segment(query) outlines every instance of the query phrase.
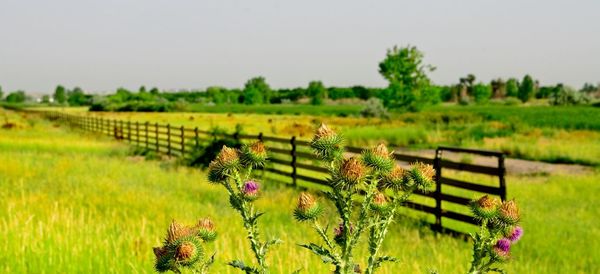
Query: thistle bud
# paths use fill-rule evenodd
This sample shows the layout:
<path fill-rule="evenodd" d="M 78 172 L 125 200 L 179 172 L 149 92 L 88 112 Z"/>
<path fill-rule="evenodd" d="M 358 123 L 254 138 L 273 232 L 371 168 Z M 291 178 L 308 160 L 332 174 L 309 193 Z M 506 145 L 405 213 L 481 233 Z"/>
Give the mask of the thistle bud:
<path fill-rule="evenodd" d="M 410 170 L 410 179 L 412 180 L 412 184 L 418 189 L 425 192 L 429 190 L 434 183 L 433 178 L 435 175 L 435 171 L 431 165 L 426 164 L 419 162 L 415 162 L 417 163 L 412 164 Z"/>
<path fill-rule="evenodd" d="M 179 264 L 184 266 L 188 266 L 192 265 L 202 259 L 203 254 L 203 250 L 200 242 L 198 238 L 193 236 L 188 236 L 181 239 L 175 243 L 175 250 L 174 255 L 175 261 Z"/>
<path fill-rule="evenodd" d="M 165 243 L 171 243 L 182 237 L 186 235 L 186 228 L 178 223 L 174 220 L 173 220 L 170 225 L 167 231 L 167 236 L 165 240 Z"/>
<path fill-rule="evenodd" d="M 342 138 L 324 124 L 322 124 L 317 130 L 313 139 L 310 144 L 311 147 L 315 152 L 319 158 L 325 161 L 332 161 L 341 157 L 343 152 L 342 143 Z"/>
<path fill-rule="evenodd" d="M 265 162 L 267 158 L 267 150 L 262 142 L 258 141 L 250 145 L 244 145 L 242 148 L 242 162 L 245 166 L 260 167 L 264 166 Z"/>
<path fill-rule="evenodd" d="M 492 249 L 493 252 L 495 256 L 501 260 L 506 260 L 509 258 L 510 254 L 510 250 L 511 242 L 509 239 L 503 238 L 497 241 L 497 242 Z"/>
<path fill-rule="evenodd" d="M 513 243 L 517 242 L 522 237 L 523 233 L 523 228 L 519 226 L 516 226 L 512 228 L 511 229 L 508 234 L 509 235 L 506 235 L 509 240 Z"/>
<path fill-rule="evenodd" d="M 373 197 L 373 201 L 371 206 L 373 210 L 380 212 L 384 212 L 389 209 L 389 205 L 388 201 L 386 197 L 383 193 L 379 192 L 377 192 Z"/>
<path fill-rule="evenodd" d="M 208 218 L 204 218 L 199 220 L 195 227 L 197 231 L 198 236 L 206 242 L 212 241 L 216 238 L 217 234 L 214 228 L 214 223 Z"/>
<path fill-rule="evenodd" d="M 492 219 L 498 216 L 498 207 L 500 203 L 499 199 L 494 198 L 490 198 L 488 195 L 484 195 L 484 196 L 477 200 L 470 203 L 470 207 L 472 211 L 476 218 L 481 220 L 488 219 Z"/>
<path fill-rule="evenodd" d="M 322 208 L 310 194 L 303 192 L 299 195 L 297 207 L 294 211 L 295 218 L 299 221 L 304 221 L 313 220 L 319 217 L 323 211 Z"/>
<path fill-rule="evenodd" d="M 332 186 L 337 187 L 343 189 L 350 189 L 354 187 L 360 183 L 364 178 L 366 174 L 366 167 L 355 157 L 351 157 L 343 160 L 339 168 L 332 181 Z"/>
<path fill-rule="evenodd" d="M 256 182 L 251 180 L 246 182 L 245 182 L 242 189 L 242 193 L 245 199 L 252 201 L 253 200 L 257 199 L 259 194 L 259 184 Z"/>
<path fill-rule="evenodd" d="M 393 169 L 394 165 L 394 160 L 391 155 L 387 148 L 384 144 L 379 144 L 377 147 L 364 151 L 362 157 L 363 161 L 367 166 L 372 168 L 379 172 L 388 173 Z"/>
<path fill-rule="evenodd" d="M 230 148 L 224 145 L 220 152 L 212 162 L 209 165 L 208 177 L 209 181 L 215 183 L 219 183 L 223 181 L 226 177 L 226 176 L 239 167 L 240 160 L 238 151 L 234 148 Z"/>
<path fill-rule="evenodd" d="M 520 216 L 519 209 L 517 206 L 516 202 L 513 200 L 509 200 L 511 201 L 506 201 L 501 204 L 498 210 L 498 217 L 501 224 L 508 226 L 516 225 L 520 220 Z"/>

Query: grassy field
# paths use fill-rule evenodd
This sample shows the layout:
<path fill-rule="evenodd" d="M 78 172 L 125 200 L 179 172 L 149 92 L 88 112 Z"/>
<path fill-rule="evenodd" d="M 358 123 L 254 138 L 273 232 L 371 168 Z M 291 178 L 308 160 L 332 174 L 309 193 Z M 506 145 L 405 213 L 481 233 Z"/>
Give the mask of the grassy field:
<path fill-rule="evenodd" d="M 234 113 L 251 107 L 239 106 L 230 113 L 93 113 L 89 114 L 111 119 L 122 119 L 135 121 L 169 123 L 175 126 L 197 127 L 204 129 L 218 127 L 231 131 L 239 124 L 246 133 L 255 134 L 262 132 L 267 135 L 284 136 L 297 136 L 303 139 L 309 139 L 318 123 L 325 122 L 344 134 L 350 145 L 363 146 L 383 142 L 395 147 L 407 147 L 413 149 L 434 148 L 440 145 L 446 145 L 497 150 L 507 153 L 510 157 L 558 163 L 572 163 L 596 166 L 600 164 L 600 108 L 584 107 L 510 106 L 436 106 L 419 113 L 394 114 L 391 119 L 367 119 L 353 116 L 349 117 L 298 115 L 281 115 L 246 113 Z M 59 110 L 80 113 L 86 112 L 85 108 L 65 108 Z"/>
<path fill-rule="evenodd" d="M 217 251 L 217 261 L 211 273 L 237 273 L 225 265 L 225 261 L 238 257 L 250 259 L 243 233 L 237 215 L 228 207 L 223 190 L 207 183 L 203 172 L 176 166 L 168 162 L 148 161 L 128 156 L 129 148 L 95 135 L 74 132 L 53 123 L 35 119 L 25 119 L 11 112 L 2 112 L 16 126 L 11 129 L 0 129 L 0 237 L 0 273 L 152 273 L 153 256 L 151 247 L 159 244 L 166 228 L 172 218 L 189 223 L 200 217 L 209 216 L 215 220 L 220 236 L 210 249 Z M 531 177 L 507 177 L 509 196 L 518 199 L 524 213 L 523 222 L 526 232 L 525 237 L 513 250 L 514 260 L 507 266 L 510 273 L 597 273 L 600 269 L 600 229 L 596 223 L 600 216 L 596 195 L 600 189 L 600 170 L 587 174 L 571 174 Z M 400 263 L 386 266 L 380 273 L 426 273 L 430 269 L 437 269 L 441 273 L 464 273 L 470 260 L 470 243 L 446 236 L 436 235 L 408 219 L 396 223 L 384 248 L 385 252 L 400 258 Z M 285 243 L 275 249 L 270 260 L 274 273 L 287 273 L 302 267 L 304 273 L 328 273 L 329 269 L 322 266 L 318 258 L 298 248 L 295 244 L 315 239 L 310 229 L 295 224 L 290 213 L 295 202 L 296 191 L 265 182 L 265 194 L 258 204 L 259 208 L 268 212 L 262 221 L 266 235 L 279 235 Z"/>

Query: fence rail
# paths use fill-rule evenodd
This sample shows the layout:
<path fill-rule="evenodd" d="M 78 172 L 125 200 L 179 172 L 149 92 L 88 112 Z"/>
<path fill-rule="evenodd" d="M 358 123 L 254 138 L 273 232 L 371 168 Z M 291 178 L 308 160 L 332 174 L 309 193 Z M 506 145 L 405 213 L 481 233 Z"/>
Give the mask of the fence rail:
<path fill-rule="evenodd" d="M 263 135 L 214 133 L 194 128 L 177 127 L 167 124 L 120 120 L 70 114 L 62 112 L 48 111 L 22 110 L 27 112 L 40 114 L 49 119 L 64 122 L 71 126 L 94 132 L 98 132 L 146 149 L 170 156 L 187 157 L 194 147 L 198 145 L 199 141 L 216 136 L 234 138 L 240 140 L 260 140 L 266 143 L 268 150 L 271 154 L 270 165 L 263 169 L 267 173 L 284 177 L 283 181 L 273 177 L 273 181 L 283 182 L 295 186 L 299 186 L 299 182 L 327 186 L 326 175 L 327 169 L 315 164 L 316 158 L 309 150 L 309 142 L 290 137 L 290 139 Z M 436 172 L 435 181 L 435 191 L 428 193 L 419 192 L 414 194 L 435 200 L 435 207 L 422 202 L 411 201 L 404 203 L 405 207 L 433 216 L 435 221 L 430 224 L 435 230 L 463 236 L 464 232 L 444 226 L 442 221 L 448 219 L 468 224 L 476 224 L 475 219 L 471 215 L 447 209 L 446 205 L 454 204 L 452 208 L 467 212 L 465 208 L 474 195 L 488 194 L 497 196 L 503 200 L 506 200 L 506 192 L 504 154 L 492 151 L 447 147 L 441 146 L 436 150 L 435 157 L 431 158 L 397 153 L 393 154 L 398 162 L 421 162 L 433 165 Z M 455 162 L 447 160 L 442 157 L 444 151 L 456 153 L 465 153 L 497 158 L 497 166 L 487 166 Z M 444 170 L 453 170 L 496 177 L 498 182 L 497 186 L 465 181 L 444 176 Z M 347 147 L 347 153 L 360 153 L 365 149 L 356 147 Z M 459 189 L 462 195 L 451 193 L 443 186 Z M 272 142 L 280 147 L 271 146 Z"/>

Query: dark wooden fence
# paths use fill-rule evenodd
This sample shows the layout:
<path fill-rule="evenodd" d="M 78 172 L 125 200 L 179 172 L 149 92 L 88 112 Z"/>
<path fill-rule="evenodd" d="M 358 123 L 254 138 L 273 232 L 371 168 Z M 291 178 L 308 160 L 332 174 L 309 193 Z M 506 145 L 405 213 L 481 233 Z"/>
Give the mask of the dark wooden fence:
<path fill-rule="evenodd" d="M 178 127 L 166 124 L 108 119 L 91 116 L 84 116 L 52 111 L 28 111 L 44 115 L 48 119 L 64 122 L 71 126 L 108 135 L 146 149 L 165 155 L 179 157 L 187 157 L 199 141 L 215 137 L 228 137 L 240 140 L 262 140 L 266 145 L 270 153 L 270 165 L 264 168 L 264 172 L 274 176 L 268 180 L 301 187 L 327 187 L 326 176 L 327 170 L 319 166 L 314 155 L 310 153 L 309 142 L 296 139 L 296 137 L 286 138 L 265 136 L 261 133 L 256 135 L 213 133 L 195 128 Z M 486 194 L 506 199 L 504 155 L 499 152 L 448 147 L 439 147 L 432 158 L 423 157 L 398 153 L 394 153 L 395 158 L 401 163 L 423 162 L 434 166 L 436 173 L 436 182 L 435 191 L 415 194 L 430 199 L 429 203 L 421 200 L 406 202 L 405 206 L 416 211 L 423 212 L 434 219 L 429 224 L 436 230 L 464 236 L 465 229 L 451 228 L 443 224 L 443 220 L 469 224 L 477 224 L 468 210 L 468 204 L 473 198 Z M 450 161 L 443 158 L 444 151 L 456 153 L 464 153 L 497 158 L 497 165 L 487 166 Z M 445 175 L 450 170 L 454 170 L 451 175 L 456 175 L 458 171 L 463 174 L 480 174 L 492 176 L 497 183 L 480 183 L 461 180 Z M 361 153 L 363 148 L 347 147 L 348 153 Z"/>

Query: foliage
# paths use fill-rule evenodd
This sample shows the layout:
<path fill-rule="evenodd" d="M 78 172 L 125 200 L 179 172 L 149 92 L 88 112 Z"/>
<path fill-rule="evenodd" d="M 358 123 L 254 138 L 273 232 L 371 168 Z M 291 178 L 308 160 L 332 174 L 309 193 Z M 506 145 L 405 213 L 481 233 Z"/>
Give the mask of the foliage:
<path fill-rule="evenodd" d="M 521 101 L 526 102 L 530 100 L 535 94 L 536 93 L 536 89 L 535 84 L 533 78 L 529 75 L 525 75 L 519 87 L 518 92 L 518 97 Z"/>
<path fill-rule="evenodd" d="M 307 92 L 311 99 L 311 104 L 314 105 L 322 105 L 327 97 L 327 90 L 321 81 L 311 81 L 308 86 L 307 91 Z"/>
<path fill-rule="evenodd" d="M 74 88 L 74 89 L 67 92 L 67 101 L 70 106 L 79 106 L 90 105 L 91 103 L 91 96 L 85 94 L 81 88 L 77 87 Z"/>
<path fill-rule="evenodd" d="M 398 260 L 392 256 L 378 254 L 398 208 L 415 190 L 426 191 L 433 184 L 432 177 L 434 172 L 431 166 L 418 163 L 405 170 L 396 164 L 386 146 L 382 144 L 372 149 L 363 152 L 361 158 L 356 157 L 344 158 L 343 153 L 344 149 L 341 137 L 324 125 L 320 125 L 310 145 L 316 155 L 328 169 L 330 190 L 324 194 L 334 205 L 340 221 L 335 227 L 333 237 L 329 236 L 328 225 L 324 229 L 319 221 L 322 211 L 321 205 L 308 193 L 301 193 L 294 215 L 298 221 L 310 224 L 318 234 L 324 245 L 313 243 L 299 245 L 320 257 L 323 263 L 334 265 L 336 274 L 363 273 L 360 264 L 355 260 L 354 250 L 359 243 L 362 233 L 368 230 L 369 253 L 364 273 L 372 274 L 385 262 L 392 262 Z M 361 204 L 354 203 L 355 198 L 364 190 L 364 198 Z"/>
<path fill-rule="evenodd" d="M 9 93 L 5 99 L 6 102 L 11 103 L 21 103 L 25 102 L 27 98 L 25 92 L 20 90 L 18 91 L 16 91 Z"/>
<path fill-rule="evenodd" d="M 66 90 L 62 85 L 58 85 L 55 89 L 55 91 L 53 95 L 54 101 L 56 103 L 60 104 L 64 104 L 67 100 Z"/>
<path fill-rule="evenodd" d="M 506 85 L 506 96 L 509 97 L 517 97 L 519 92 L 519 85 L 518 80 L 514 78 L 511 78 L 507 80 Z"/>
<path fill-rule="evenodd" d="M 476 218 L 480 223 L 480 229 L 478 233 L 471 235 L 473 239 L 473 257 L 470 269 L 468 273 L 473 274 L 482 274 L 490 272 L 506 273 L 499 265 L 506 262 L 511 258 L 510 247 L 520 239 L 523 233 L 523 229 L 519 226 L 520 218 L 520 212 L 514 200 L 501 202 L 495 198 L 491 198 L 486 195 L 475 201 L 471 201 L 471 209 Z"/>
<path fill-rule="evenodd" d="M 371 118 L 375 117 L 378 118 L 389 118 L 389 114 L 383 103 L 381 99 L 372 97 L 374 98 L 372 98 L 368 99 L 366 103 L 364 108 L 360 112 L 362 117 Z"/>
<path fill-rule="evenodd" d="M 214 255 L 205 259 L 206 253 L 203 243 L 214 241 L 216 237 L 216 233 L 214 230 L 214 224 L 210 219 L 206 218 L 199 220 L 194 226 L 184 226 L 173 220 L 168 229 L 164 241 L 163 246 L 153 248 L 156 259 L 155 266 L 156 271 L 161 272 L 171 271 L 175 273 L 181 273 L 181 269 L 185 268 L 190 269 L 195 273 L 208 273 L 208 269 L 214 262 Z"/>
<path fill-rule="evenodd" d="M 388 88 L 388 92 L 391 96 L 388 101 L 387 105 L 394 108 L 405 108 L 411 110 L 418 110 L 428 103 L 426 94 L 430 83 L 427 73 L 435 69 L 431 66 L 423 64 L 423 53 L 413 46 L 409 46 L 401 48 L 395 47 L 388 51 L 385 59 L 379 63 L 379 72 L 389 83 Z"/>
<path fill-rule="evenodd" d="M 0 86 L 0 99 L 1 101 L 3 97 L 3 93 L 2 86 Z"/>
<path fill-rule="evenodd" d="M 280 239 L 273 239 L 262 242 L 259 235 L 258 220 L 264 213 L 256 210 L 254 206 L 254 201 L 261 197 L 260 184 L 252 179 L 252 172 L 254 168 L 259 168 L 265 165 L 267 157 L 267 152 L 264 146 L 261 142 L 257 142 L 251 145 L 244 145 L 240 150 L 224 146 L 214 160 L 209 164 L 208 175 L 209 182 L 221 185 L 227 190 L 231 207 L 237 211 L 242 218 L 244 228 L 245 228 L 250 245 L 256 261 L 256 265 L 249 265 L 238 259 L 232 261 L 228 263 L 232 267 L 237 268 L 247 273 L 266 274 L 269 268 L 266 259 L 267 253 L 273 245 L 280 243 Z"/>
<path fill-rule="evenodd" d="M 490 86 L 482 83 L 477 83 L 479 84 L 475 84 L 472 88 L 472 95 L 476 103 L 484 103 L 488 102 L 492 94 L 492 90 Z"/>
<path fill-rule="evenodd" d="M 582 92 L 579 92 L 570 87 L 562 85 L 563 84 L 559 84 L 551 91 L 549 98 L 549 103 L 554 106 L 567 105 L 575 105 L 586 104 L 590 103 L 591 99 L 588 95 Z"/>
<path fill-rule="evenodd" d="M 244 99 L 244 104 L 251 105 L 260 104 L 264 102 L 270 102 L 271 94 L 272 92 L 270 86 L 266 82 L 265 77 L 259 76 L 248 80 L 245 85 L 243 93 Z"/>

